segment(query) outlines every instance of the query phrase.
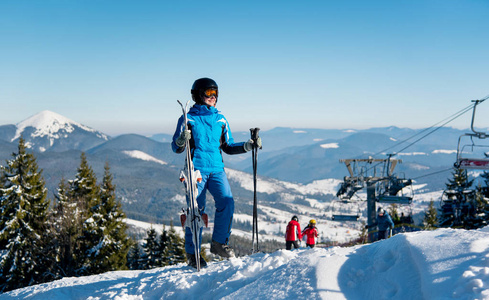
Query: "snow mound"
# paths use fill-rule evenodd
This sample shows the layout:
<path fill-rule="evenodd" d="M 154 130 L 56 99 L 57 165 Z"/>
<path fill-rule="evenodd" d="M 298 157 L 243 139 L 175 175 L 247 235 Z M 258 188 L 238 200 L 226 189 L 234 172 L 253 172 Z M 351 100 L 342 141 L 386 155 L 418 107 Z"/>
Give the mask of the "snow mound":
<path fill-rule="evenodd" d="M 445 229 L 396 235 L 389 239 L 371 244 L 346 248 L 335 247 L 329 248 L 300 249 L 291 251 L 280 250 L 270 254 L 259 253 L 250 256 L 211 263 L 199 273 L 183 264 L 144 271 L 120 271 L 85 277 L 69 278 L 17 290 L 0 295 L 0 299 L 189 299 L 381 299 L 489 299 L 489 228 L 473 231 Z"/>

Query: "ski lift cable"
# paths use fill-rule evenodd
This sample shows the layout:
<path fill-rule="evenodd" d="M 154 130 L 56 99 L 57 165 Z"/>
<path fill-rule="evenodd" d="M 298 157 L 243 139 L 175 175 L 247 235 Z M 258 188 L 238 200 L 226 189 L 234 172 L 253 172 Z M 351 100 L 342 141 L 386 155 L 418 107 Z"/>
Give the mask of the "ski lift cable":
<path fill-rule="evenodd" d="M 439 124 L 443 122 L 443 124 L 437 127 L 430 132 L 426 134 L 420 138 L 409 144 L 409 145 L 394 153 L 392 156 L 397 154 L 413 145 L 429 135 L 440 129 L 447 124 L 451 122 L 464 114 L 473 109 L 474 106 L 488 99 L 489 99 L 489 95 L 479 100 L 473 100 L 475 103 L 468 106 L 446 118 L 438 122 L 416 134 L 398 143 L 373 155 L 376 156 L 388 150 L 398 146 L 423 133 L 433 128 Z M 370 167 L 367 171 L 372 169 L 381 164 L 379 163 Z M 444 121 L 447 120 L 449 121 Z"/>
<path fill-rule="evenodd" d="M 425 177 L 434 175 L 445 172 L 452 170 L 454 168 L 448 168 L 446 169 L 431 173 L 416 177 L 417 178 L 413 178 L 414 180 Z M 473 108 L 474 106 L 483 102 L 488 99 L 489 99 L 489 95 L 479 100 L 473 100 L 474 104 L 470 106 L 469 107 Z"/>
<path fill-rule="evenodd" d="M 383 153 L 391 149 L 401 145 L 414 138 L 419 135 L 420 135 L 438 125 L 448 119 L 450 119 L 450 121 L 446 122 L 442 125 L 440 126 L 443 126 L 450 122 L 454 119 L 467 112 L 472 109 L 475 104 L 472 104 L 468 106 L 444 119 L 421 131 L 399 142 L 394 145 L 382 150 L 378 152 L 373 155 L 374 157 Z M 479 101 L 483 101 L 486 100 L 489 96 L 487 96 L 487 97 Z M 363 155 L 360 155 L 355 158 L 359 158 Z M 439 128 L 435 129 L 438 130 Z M 405 150 L 406 148 L 402 149 Z M 396 152 L 399 153 L 400 151 Z"/>
<path fill-rule="evenodd" d="M 438 122 L 433 125 L 414 135 L 398 143 L 375 154 L 373 155 L 375 156 L 379 155 L 383 153 L 388 150 L 398 146 L 419 135 L 431 129 L 442 122 L 450 118 L 450 119 L 441 125 L 437 127 L 430 132 L 429 132 L 418 139 L 411 143 L 407 146 L 398 151 L 393 154 L 390 154 L 390 156 L 394 156 L 404 150 L 410 147 L 424 138 L 431 134 L 440 129 L 447 124 L 451 122 L 457 118 L 471 110 L 473 108 L 474 104 L 472 104 L 467 107 L 461 110 L 447 118 L 443 119 L 442 121 Z M 380 162 L 376 164 L 367 169 L 367 171 L 368 171 L 376 167 L 382 163 Z"/>
<path fill-rule="evenodd" d="M 430 176 L 442 173 L 453 170 L 452 166 L 451 168 L 449 168 L 435 172 L 427 174 L 413 178 L 411 179 L 415 180 L 421 178 Z"/>
<path fill-rule="evenodd" d="M 474 107 L 488 99 L 489 99 L 489 95 L 487 95 L 487 96 L 479 100 L 472 100 L 474 103 L 445 119 L 437 123 L 430 127 L 431 128 L 432 128 L 436 125 L 449 118 L 451 118 L 450 119 L 430 132 L 413 142 L 404 148 L 395 153 L 396 154 L 401 153 L 399 152 L 403 151 L 416 143 L 429 135 L 442 128 L 442 127 L 456 119 L 469 111 L 473 110 Z"/>
<path fill-rule="evenodd" d="M 447 124 L 451 122 L 467 112 L 471 110 L 471 107 L 470 109 L 466 109 L 466 110 L 462 112 L 457 115 L 436 128 L 430 132 L 429 132 L 413 142 L 408 145 L 397 152 L 395 153 L 397 154 L 412 146 L 413 145 L 426 137 L 431 134 L 440 129 Z M 475 105 L 471 105 L 472 107 Z"/>
<path fill-rule="evenodd" d="M 379 152 L 374 155 L 378 155 L 398 146 L 424 133 L 429 130 L 433 129 L 436 126 L 443 122 L 446 122 L 441 125 L 437 127 L 431 132 L 427 134 L 422 137 L 396 153 L 398 153 L 406 149 L 415 143 L 432 133 L 441 128 L 445 125 L 471 110 L 472 110 L 474 104 L 472 104 L 452 115 L 442 120 L 423 130 L 406 139 L 403 140 L 398 143 Z M 448 119 L 448 121 L 444 121 Z"/>
<path fill-rule="evenodd" d="M 433 133 L 452 121 L 469 111 L 473 109 L 475 105 L 477 105 L 483 102 L 488 99 L 489 99 L 489 95 L 487 95 L 487 96 L 479 100 L 472 100 L 474 103 L 447 118 L 433 125 L 429 128 L 428 129 L 432 128 L 437 125 L 446 120 L 450 119 L 444 123 L 440 126 L 439 126 L 432 131 L 418 139 L 404 148 L 398 151 L 396 154 L 401 152 L 408 148 L 427 136 Z M 452 168 L 448 168 L 443 170 L 427 174 L 413 178 L 414 180 L 425 177 L 434 175 L 452 170 Z M 407 139 L 397 144 L 399 145 L 408 140 L 427 130 L 423 130 L 423 131 L 414 136 Z M 398 145 L 395 145 L 385 150 L 384 151 L 388 150 Z M 383 152 L 378 153 L 379 154 Z"/>

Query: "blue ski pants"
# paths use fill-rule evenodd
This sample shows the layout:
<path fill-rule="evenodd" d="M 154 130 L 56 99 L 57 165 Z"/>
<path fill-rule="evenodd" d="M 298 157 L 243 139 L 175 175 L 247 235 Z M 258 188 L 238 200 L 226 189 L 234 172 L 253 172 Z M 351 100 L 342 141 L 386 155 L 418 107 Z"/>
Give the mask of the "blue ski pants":
<path fill-rule="evenodd" d="M 215 200 L 215 212 L 214 229 L 212 239 L 222 244 L 227 244 L 231 233 L 234 210 L 234 201 L 226 174 L 224 171 L 216 173 L 201 173 L 202 177 L 202 181 L 197 184 L 198 190 L 197 201 L 200 213 L 205 213 L 206 203 L 206 192 L 208 190 Z M 192 239 L 192 234 L 190 228 L 186 227 L 185 236 L 185 251 L 189 254 L 195 254 L 194 245 Z M 199 234 L 199 242 L 201 245 L 202 239 L 202 230 Z"/>

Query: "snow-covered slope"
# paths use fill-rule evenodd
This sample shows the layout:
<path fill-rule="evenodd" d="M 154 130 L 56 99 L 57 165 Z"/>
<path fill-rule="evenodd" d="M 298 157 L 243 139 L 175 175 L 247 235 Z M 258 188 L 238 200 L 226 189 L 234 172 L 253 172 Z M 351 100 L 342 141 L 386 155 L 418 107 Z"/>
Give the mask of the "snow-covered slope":
<path fill-rule="evenodd" d="M 446 229 L 397 235 L 390 239 L 367 245 L 345 248 L 328 248 L 302 249 L 290 251 L 282 250 L 269 254 L 260 253 L 245 257 L 210 263 L 208 267 L 199 273 L 183 264 L 145 271 L 120 271 L 85 277 L 69 278 L 17 290 L 0 295 L 0 299 L 49 299 L 54 300 L 77 299 L 266 299 L 356 299 L 360 300 L 397 299 L 489 299 L 489 227 L 484 229 L 471 231 Z"/>
<path fill-rule="evenodd" d="M 367 207 L 365 203 L 343 205 L 335 208 L 334 203 L 326 199 L 333 196 L 342 181 L 335 179 L 318 180 L 308 184 L 292 183 L 269 178 L 259 178 L 257 185 L 257 192 L 277 196 L 276 200 L 267 202 L 261 194 L 259 200 L 258 228 L 268 234 L 265 238 L 283 241 L 286 227 L 294 214 L 298 217 L 303 229 L 308 223 L 310 219 L 315 219 L 320 236 L 319 242 L 328 242 L 332 241 L 344 243 L 358 238 L 363 226 L 361 222 L 340 222 L 330 221 L 334 209 L 341 209 L 344 213 L 349 212 L 355 213 Z M 251 174 L 226 168 L 229 181 L 237 184 L 245 190 L 253 192 L 253 178 Z M 236 213 L 234 219 L 241 222 L 252 222 L 251 215 Z M 247 237 L 251 240 L 251 232 Z M 364 217 L 359 221 L 365 221 Z M 238 232 L 233 229 L 233 233 Z"/>
<path fill-rule="evenodd" d="M 157 159 L 154 157 L 144 152 L 137 150 L 127 150 L 125 151 L 121 151 L 125 154 L 131 157 L 146 161 L 150 161 L 158 163 L 164 165 L 168 164 L 164 161 Z"/>
<path fill-rule="evenodd" d="M 108 140 L 108 136 L 91 128 L 69 119 L 63 116 L 53 112 L 45 110 L 24 120 L 16 125 L 17 129 L 15 135 L 11 141 L 15 141 L 22 136 L 26 141 L 27 147 L 37 151 L 43 152 L 49 150 L 62 151 L 74 149 L 81 150 L 85 150 Z"/>
<path fill-rule="evenodd" d="M 283 192 L 287 190 L 291 190 L 303 194 L 318 194 L 320 195 L 335 194 L 339 186 L 343 181 L 336 179 L 330 179 L 318 180 L 308 184 L 300 184 L 277 180 L 270 178 L 263 178 L 257 185 L 257 192 L 270 194 Z M 227 168 L 225 169 L 229 179 L 239 183 L 244 188 L 253 192 L 253 177 L 248 173 Z"/>

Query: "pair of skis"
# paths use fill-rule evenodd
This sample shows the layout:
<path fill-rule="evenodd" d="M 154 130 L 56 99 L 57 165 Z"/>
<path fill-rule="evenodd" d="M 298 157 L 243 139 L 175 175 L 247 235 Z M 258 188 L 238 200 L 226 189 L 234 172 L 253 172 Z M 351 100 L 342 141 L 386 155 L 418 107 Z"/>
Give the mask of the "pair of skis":
<path fill-rule="evenodd" d="M 184 170 L 181 171 L 180 179 L 184 184 L 186 189 L 187 203 L 187 208 L 180 217 L 183 228 L 189 227 L 192 233 L 192 239 L 194 246 L 196 265 L 197 271 L 200 271 L 201 267 L 200 262 L 200 251 L 201 247 L 200 242 L 200 233 L 202 228 L 207 225 L 207 215 L 201 215 L 198 207 L 197 198 L 198 192 L 197 185 L 202 179 L 200 171 L 194 169 L 189 141 L 187 140 L 185 144 L 186 154 Z M 178 99 L 177 101 L 181 106 L 184 118 L 185 130 L 188 130 L 188 124 L 187 113 L 190 100 L 186 103 L 185 107 Z"/>

